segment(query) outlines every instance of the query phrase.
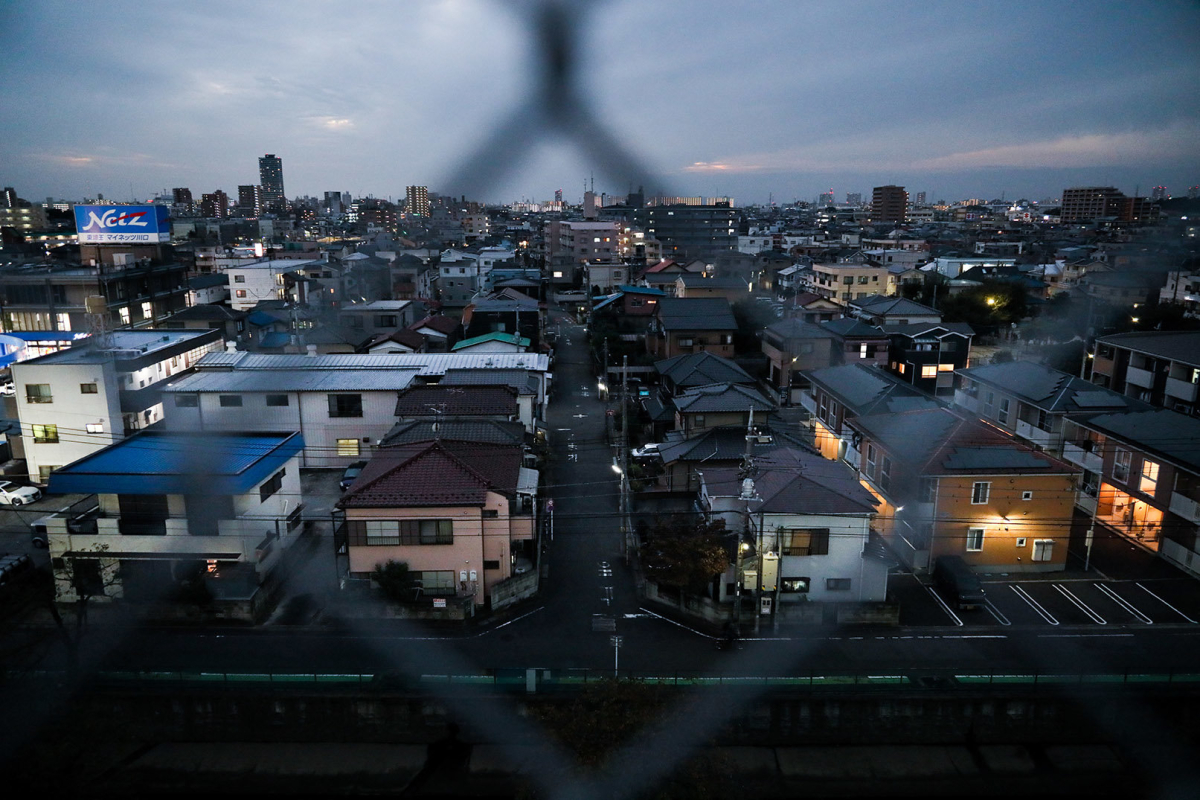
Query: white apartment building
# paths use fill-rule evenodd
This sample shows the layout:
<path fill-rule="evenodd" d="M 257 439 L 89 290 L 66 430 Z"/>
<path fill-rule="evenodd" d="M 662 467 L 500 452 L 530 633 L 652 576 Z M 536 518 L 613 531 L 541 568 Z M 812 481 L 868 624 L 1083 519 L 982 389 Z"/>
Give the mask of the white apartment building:
<path fill-rule="evenodd" d="M 164 418 L 161 391 L 167 382 L 193 367 L 207 353 L 223 350 L 224 340 L 220 330 L 121 330 L 77 342 L 76 346 L 11 366 L 29 480 L 44 484 L 52 470 L 74 462 Z"/>
<path fill-rule="evenodd" d="M 264 260 L 228 267 L 225 272 L 228 276 L 231 304 L 235 310 L 243 311 L 253 309 L 261 300 L 286 300 L 284 274 L 318 263 L 320 259 L 279 259 L 277 260 Z"/>
<path fill-rule="evenodd" d="M 948 278 L 957 278 L 962 272 L 977 267 L 1015 267 L 1017 261 L 1013 258 L 991 257 L 938 257 L 933 260 L 934 270 Z"/>

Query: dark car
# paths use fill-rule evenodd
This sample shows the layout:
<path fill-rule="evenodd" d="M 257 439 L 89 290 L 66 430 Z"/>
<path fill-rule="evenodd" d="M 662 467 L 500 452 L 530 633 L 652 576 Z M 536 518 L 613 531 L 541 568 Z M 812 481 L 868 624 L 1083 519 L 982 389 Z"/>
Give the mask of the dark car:
<path fill-rule="evenodd" d="M 937 558 L 933 574 L 934 583 L 952 600 L 958 609 L 973 609 L 981 606 L 986 602 L 985 593 L 977 576 L 960 556 L 953 555 L 944 555 Z"/>
<path fill-rule="evenodd" d="M 355 481 L 367 463 L 366 461 L 357 461 L 350 464 L 345 470 L 340 481 L 340 487 L 343 492 L 347 490 Z"/>

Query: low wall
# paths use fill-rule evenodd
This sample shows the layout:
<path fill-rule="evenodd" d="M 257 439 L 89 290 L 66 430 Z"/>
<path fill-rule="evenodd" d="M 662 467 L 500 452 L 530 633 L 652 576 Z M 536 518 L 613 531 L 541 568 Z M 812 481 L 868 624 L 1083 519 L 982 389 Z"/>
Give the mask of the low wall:
<path fill-rule="evenodd" d="M 539 570 L 532 570 L 524 574 L 515 576 L 496 583 L 491 586 L 490 596 L 492 609 L 497 610 L 513 604 L 521 600 L 534 596 L 538 590 L 539 584 Z"/>

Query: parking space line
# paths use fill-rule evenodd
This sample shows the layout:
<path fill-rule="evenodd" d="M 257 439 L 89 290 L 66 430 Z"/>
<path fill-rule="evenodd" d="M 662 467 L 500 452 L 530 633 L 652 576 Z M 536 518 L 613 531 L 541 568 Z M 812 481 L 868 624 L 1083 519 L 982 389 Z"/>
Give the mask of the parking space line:
<path fill-rule="evenodd" d="M 1040 616 L 1048 623 L 1056 626 L 1060 624 L 1058 620 L 1054 617 L 1022 588 L 1015 585 L 1010 585 L 1010 588 L 1036 612 Z"/>
<path fill-rule="evenodd" d="M 1200 624 L 1195 620 L 1189 617 L 1181 611 L 1169 603 L 1161 597 L 1144 586 L 1140 583 L 1135 583 L 1135 585 L 1181 616 L 1188 622 L 1192 624 Z"/>
<path fill-rule="evenodd" d="M 1080 600 L 1077 596 L 1062 586 L 1057 584 L 1052 584 L 1053 588 L 1065 597 L 1097 624 L 1104 625 L 1108 624 L 1106 620 Z"/>
<path fill-rule="evenodd" d="M 1152 625 L 1153 621 L 1149 617 L 1142 613 L 1108 587 L 1102 584 L 1096 583 L 1095 587 L 1108 596 L 1130 613 L 1132 614 L 1145 624 Z"/>
<path fill-rule="evenodd" d="M 957 626 L 964 626 L 963 620 L 957 616 L 939 595 L 934 591 L 932 587 L 922 584 L 923 587 L 943 609 L 951 618 Z"/>
<path fill-rule="evenodd" d="M 984 608 L 1001 624 L 1007 626 L 1011 625 L 1011 622 L 992 604 L 990 600 L 985 600 Z"/>

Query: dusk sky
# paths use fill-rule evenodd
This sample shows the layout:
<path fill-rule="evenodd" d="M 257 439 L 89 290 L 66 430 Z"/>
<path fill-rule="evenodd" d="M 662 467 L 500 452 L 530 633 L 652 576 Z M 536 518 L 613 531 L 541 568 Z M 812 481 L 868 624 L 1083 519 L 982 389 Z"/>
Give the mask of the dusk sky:
<path fill-rule="evenodd" d="M 557 187 L 576 202 L 592 172 L 597 190 L 624 195 L 631 181 L 647 180 L 647 193 L 733 196 L 738 204 L 805 199 L 833 187 L 837 198 L 890 182 L 929 193 L 929 199 L 1056 197 L 1066 185 L 1115 185 L 1129 194 L 1163 184 L 1176 196 L 1200 181 L 1200 2 L 844 3 L 611 0 L 591 4 L 581 19 L 578 77 L 593 119 L 656 174 L 642 179 L 585 154 L 529 112 L 513 148 L 498 153 L 502 177 L 471 189 L 474 198 L 492 202 L 549 199 Z M 402 198 L 407 183 L 458 194 L 447 182 L 498 125 L 537 97 L 538 78 L 527 4 L 494 2 L 231 3 L 11 2 L 0 4 L 0 43 L 5 79 L 0 85 L 0 182 L 27 199 L 144 198 L 180 185 L 198 194 L 258 182 L 257 156 L 279 154 L 289 197 L 337 190 Z"/>

